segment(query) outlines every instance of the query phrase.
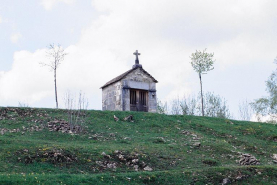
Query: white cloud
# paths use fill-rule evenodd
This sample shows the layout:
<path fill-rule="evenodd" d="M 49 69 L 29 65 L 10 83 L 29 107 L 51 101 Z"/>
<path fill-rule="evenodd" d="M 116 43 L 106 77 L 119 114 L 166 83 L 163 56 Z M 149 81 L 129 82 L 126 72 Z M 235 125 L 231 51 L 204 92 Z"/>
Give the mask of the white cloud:
<path fill-rule="evenodd" d="M 50 86 L 50 82 L 47 81 L 51 76 L 39 66 L 39 61 L 44 58 L 45 50 L 37 50 L 34 54 L 27 51 L 22 51 L 14 53 L 14 62 L 11 70 L 5 73 L 0 76 L 0 81 L 1 87 L 6 90 L 0 92 L 1 101 L 6 104 L 11 105 L 17 105 L 17 103 L 22 101 L 29 100 L 31 104 L 48 96 L 49 96 Z"/>
<path fill-rule="evenodd" d="M 197 94 L 199 83 L 197 76 L 191 68 L 189 55 L 196 50 L 208 48 L 208 52 L 215 52 L 216 67 L 213 72 L 216 77 L 207 83 L 213 84 L 216 80 L 219 84 L 217 88 L 223 89 L 227 92 L 236 89 L 223 81 L 226 77 L 219 78 L 215 75 L 221 75 L 220 71 L 234 64 L 250 66 L 255 63 L 262 63 L 273 60 L 276 54 L 277 40 L 275 23 L 277 18 L 272 16 L 276 2 L 272 1 L 265 3 L 261 1 L 204 1 L 197 0 L 193 1 L 172 0 L 174 1 L 160 0 L 147 1 L 149 0 L 134 1 L 120 0 L 116 1 L 104 0 L 95 0 L 91 2 L 101 15 L 91 23 L 90 27 L 84 28 L 79 42 L 65 49 L 69 53 L 58 70 L 58 92 L 61 104 L 63 94 L 68 90 L 76 92 L 80 90 L 86 93 L 90 101 L 90 108 L 101 109 L 101 92 L 100 87 L 109 80 L 131 68 L 135 59 L 132 53 L 137 49 L 141 52 L 140 61 L 144 68 L 159 81 L 158 86 L 158 98 L 165 99 L 192 93 Z M 38 61 L 45 60 L 45 50 L 38 50 L 32 53 L 24 51 L 14 53 L 14 63 L 11 70 L 0 75 L 0 86 L 5 87 L 0 96 L 5 102 L 12 102 L 19 101 L 23 97 L 27 97 L 31 107 L 46 99 L 51 101 L 54 108 L 54 94 L 52 73 L 38 65 Z M 43 0 L 43 6 L 48 10 L 61 0 Z M 62 1 L 67 4 L 74 1 Z M 245 91 L 242 96 L 250 92 Z M 231 75 L 228 79 L 234 78 Z"/>
<path fill-rule="evenodd" d="M 62 2 L 66 4 L 72 4 L 77 0 L 41 0 L 41 3 L 46 10 L 51 10 L 55 5 L 56 4 L 60 2 Z"/>
<path fill-rule="evenodd" d="M 2 17 L 0 15 L 0 23 L 2 23 Z"/>
<path fill-rule="evenodd" d="M 15 33 L 11 35 L 10 39 L 12 43 L 18 43 L 18 42 L 22 37 L 23 36 L 19 33 Z"/>

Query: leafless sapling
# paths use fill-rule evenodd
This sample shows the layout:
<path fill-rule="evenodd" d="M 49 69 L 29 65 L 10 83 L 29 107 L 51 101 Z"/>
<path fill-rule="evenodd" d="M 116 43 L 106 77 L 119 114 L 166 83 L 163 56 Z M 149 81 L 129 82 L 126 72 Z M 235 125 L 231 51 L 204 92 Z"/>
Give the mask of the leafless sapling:
<path fill-rule="evenodd" d="M 243 120 L 250 121 L 251 118 L 254 113 L 254 112 L 247 99 L 245 99 L 245 100 L 239 103 L 239 111 L 240 119 Z"/>
<path fill-rule="evenodd" d="M 47 51 L 46 52 L 46 57 L 49 58 L 49 61 L 44 63 L 40 63 L 44 66 L 46 66 L 50 68 L 50 70 L 54 72 L 54 78 L 55 94 L 56 108 L 58 108 L 58 99 L 57 94 L 58 96 L 57 89 L 57 69 L 61 63 L 64 59 L 65 55 L 67 55 L 61 45 L 50 44 Z"/>
<path fill-rule="evenodd" d="M 172 100 L 171 103 L 171 114 L 174 115 L 180 115 L 182 111 L 180 106 L 181 104 L 181 102 L 178 96 L 177 98 Z"/>
<path fill-rule="evenodd" d="M 86 115 L 86 111 L 88 107 L 88 100 L 89 99 L 85 98 L 85 94 L 83 94 L 80 90 L 77 104 L 76 101 L 69 91 L 65 94 L 64 100 L 65 102 L 65 107 L 67 111 L 68 121 L 71 131 L 82 132 L 83 128 L 82 124 L 84 123 Z"/>

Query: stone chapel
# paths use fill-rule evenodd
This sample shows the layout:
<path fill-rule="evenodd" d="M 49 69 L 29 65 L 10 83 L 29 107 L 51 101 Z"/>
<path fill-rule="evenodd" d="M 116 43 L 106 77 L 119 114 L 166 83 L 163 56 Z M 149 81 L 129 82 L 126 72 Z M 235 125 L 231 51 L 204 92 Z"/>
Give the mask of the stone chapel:
<path fill-rule="evenodd" d="M 141 64 L 139 64 L 139 57 L 140 53 L 136 50 L 137 51 L 133 54 L 137 56 L 135 62 L 131 69 L 109 81 L 101 87 L 102 91 L 102 110 L 111 110 L 132 111 L 157 112 L 156 82 L 159 82 L 147 72 L 143 68 Z"/>

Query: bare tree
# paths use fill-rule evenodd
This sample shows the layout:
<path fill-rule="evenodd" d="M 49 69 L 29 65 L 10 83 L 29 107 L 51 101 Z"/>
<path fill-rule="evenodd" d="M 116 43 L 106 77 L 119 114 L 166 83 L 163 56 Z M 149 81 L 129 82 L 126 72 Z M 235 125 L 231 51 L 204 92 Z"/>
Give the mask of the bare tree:
<path fill-rule="evenodd" d="M 250 121 L 251 117 L 254 113 L 254 112 L 247 99 L 239 103 L 239 111 L 240 119 L 243 120 Z"/>
<path fill-rule="evenodd" d="M 50 44 L 47 51 L 46 50 L 46 55 L 49 59 L 49 62 L 45 63 L 40 63 L 44 66 L 46 66 L 50 68 L 50 70 L 54 72 L 54 76 L 55 94 L 56 108 L 58 108 L 58 104 L 57 89 L 57 69 L 61 63 L 64 59 L 65 55 L 67 55 L 64 50 L 60 45 Z"/>
<path fill-rule="evenodd" d="M 171 114 L 174 115 L 180 115 L 182 111 L 181 108 L 180 104 L 181 106 L 181 102 L 178 96 L 177 99 L 173 99 L 171 102 Z"/>
<path fill-rule="evenodd" d="M 88 107 L 88 100 L 85 96 L 85 94 L 80 91 L 79 94 L 78 99 L 76 104 L 76 100 L 74 95 L 73 97 L 70 92 L 69 90 L 65 95 L 64 98 L 65 107 L 67 111 L 68 121 L 71 130 L 83 131 L 83 125 L 82 125 L 85 121 L 86 115 L 86 111 Z"/>
<path fill-rule="evenodd" d="M 196 52 L 192 54 L 190 58 L 191 58 L 191 64 L 194 70 L 198 73 L 200 81 L 201 92 L 201 96 L 202 112 L 202 116 L 204 116 L 204 106 L 203 97 L 202 84 L 202 80 L 201 78 L 202 74 L 206 74 L 206 72 L 207 72 L 214 69 L 213 64 L 215 60 L 213 58 L 214 54 L 212 53 L 206 53 L 206 49 L 205 48 L 202 52 L 196 50 Z"/>

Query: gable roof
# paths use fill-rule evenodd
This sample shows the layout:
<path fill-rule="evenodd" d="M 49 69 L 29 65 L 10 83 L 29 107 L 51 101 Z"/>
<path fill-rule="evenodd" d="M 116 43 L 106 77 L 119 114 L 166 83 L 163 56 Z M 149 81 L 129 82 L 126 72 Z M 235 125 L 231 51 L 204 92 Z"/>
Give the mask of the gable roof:
<path fill-rule="evenodd" d="M 134 68 L 133 68 L 120 75 L 109 81 L 104 85 L 101 87 L 100 88 L 102 89 L 114 83 L 119 81 L 125 77 L 133 71 L 139 68 L 145 73 L 156 83 L 157 83 L 159 82 L 146 71 L 141 67 L 136 67 Z"/>

